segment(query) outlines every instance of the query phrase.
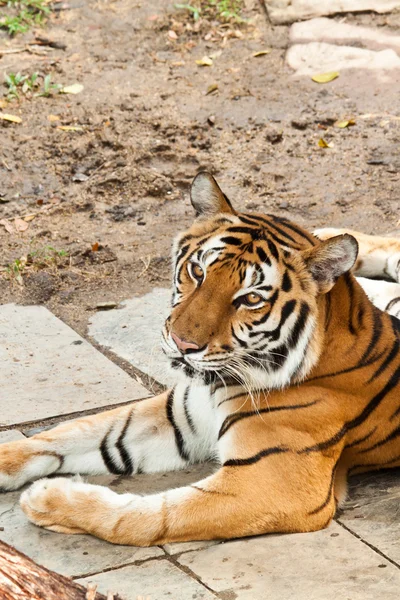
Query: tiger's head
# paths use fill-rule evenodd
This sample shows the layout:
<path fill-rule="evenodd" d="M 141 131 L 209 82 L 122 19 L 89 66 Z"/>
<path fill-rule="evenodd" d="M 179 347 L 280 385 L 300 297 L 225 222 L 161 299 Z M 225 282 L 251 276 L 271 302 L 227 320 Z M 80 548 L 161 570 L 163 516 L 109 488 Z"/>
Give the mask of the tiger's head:
<path fill-rule="evenodd" d="M 173 250 L 173 264 L 174 276 L 171 315 L 167 318 L 163 331 L 163 349 L 169 358 L 172 368 L 192 378 L 196 377 L 207 383 L 219 380 L 237 382 L 249 389 L 264 389 L 279 388 L 304 378 L 318 360 L 321 348 L 320 340 L 323 326 L 319 317 L 319 298 L 331 290 L 338 278 L 352 268 L 357 257 L 358 245 L 352 236 L 344 235 L 322 242 L 298 226 L 281 217 L 236 212 L 212 176 L 204 172 L 197 174 L 191 186 L 191 201 L 197 217 L 190 229 L 176 238 Z"/>

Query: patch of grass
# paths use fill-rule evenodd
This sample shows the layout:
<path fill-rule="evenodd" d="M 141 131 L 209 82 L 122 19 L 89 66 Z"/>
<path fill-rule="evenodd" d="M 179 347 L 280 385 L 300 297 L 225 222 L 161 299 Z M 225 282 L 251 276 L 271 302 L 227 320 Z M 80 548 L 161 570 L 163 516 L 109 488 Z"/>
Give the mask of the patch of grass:
<path fill-rule="evenodd" d="M 5 74 L 4 83 L 8 90 L 6 94 L 7 101 L 11 101 L 15 99 L 20 99 L 20 94 L 26 97 L 39 96 L 48 97 L 59 91 L 63 86 L 60 84 L 51 83 L 51 75 L 49 74 L 43 77 L 36 72 L 31 75 L 23 75 L 19 72 L 17 73 L 13 73 Z M 42 86 L 39 78 L 43 79 Z"/>
<path fill-rule="evenodd" d="M 60 84 L 51 83 L 51 75 L 49 74 L 44 77 L 43 86 L 43 91 L 37 94 L 38 96 L 47 97 L 48 97 L 59 91 L 62 87 L 62 85 Z"/>
<path fill-rule="evenodd" d="M 59 250 L 49 245 L 47 245 L 30 252 L 25 256 L 21 257 L 8 264 L 3 272 L 6 278 L 12 282 L 17 282 L 21 287 L 23 284 L 23 274 L 45 270 L 52 272 L 56 274 L 59 268 L 66 267 L 69 263 L 69 254 L 67 250 L 61 249 Z"/>
<path fill-rule="evenodd" d="M 33 93 L 34 89 L 38 87 L 38 73 L 34 72 L 31 76 L 27 75 L 22 75 L 20 72 L 16 73 L 5 74 L 5 78 L 4 80 L 5 84 L 8 88 L 8 92 L 6 97 L 8 101 L 15 99 L 19 99 L 19 93 L 26 95 Z"/>
<path fill-rule="evenodd" d="M 48 4 L 48 0 L 0 0 L 0 6 L 8 8 L 7 13 L 0 12 L 0 28 L 6 29 L 10 36 L 13 36 L 20 33 L 24 33 L 32 26 L 42 26 L 45 22 L 47 17 L 51 12 Z"/>
<path fill-rule="evenodd" d="M 243 0 L 193 0 L 193 3 L 174 4 L 175 8 L 188 11 L 196 22 L 202 16 L 214 18 L 225 21 L 231 21 L 244 22 L 240 15 L 243 5 Z"/>
<path fill-rule="evenodd" d="M 35 267 L 36 269 L 40 269 L 48 267 L 57 267 L 63 260 L 65 258 L 69 256 L 68 251 L 63 249 L 59 250 L 47 244 L 46 246 L 30 252 L 27 256 L 27 265 Z"/>
<path fill-rule="evenodd" d="M 26 265 L 26 260 L 22 259 L 15 259 L 12 263 L 8 264 L 6 268 L 6 272 L 10 280 L 15 280 L 19 285 L 23 285 L 22 274 Z"/>

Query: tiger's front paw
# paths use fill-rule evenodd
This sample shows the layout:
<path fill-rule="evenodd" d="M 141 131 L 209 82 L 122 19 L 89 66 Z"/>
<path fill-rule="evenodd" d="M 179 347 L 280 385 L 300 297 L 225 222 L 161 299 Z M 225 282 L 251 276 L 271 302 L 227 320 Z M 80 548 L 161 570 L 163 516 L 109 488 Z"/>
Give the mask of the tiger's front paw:
<path fill-rule="evenodd" d="M 0 444 L 0 492 L 6 492 L 15 490 L 21 487 L 28 482 L 52 473 L 58 469 L 62 463 L 62 459 L 57 453 L 42 451 L 40 447 L 31 440 L 20 440 L 7 443 Z"/>
<path fill-rule="evenodd" d="M 53 531 L 72 534 L 79 533 L 85 533 L 85 529 L 78 524 L 82 516 L 77 513 L 80 506 L 84 510 L 79 487 L 87 485 L 65 478 L 57 478 L 53 479 L 42 479 L 37 481 L 21 494 L 20 503 L 22 509 L 30 521 L 36 525 L 46 528 Z"/>

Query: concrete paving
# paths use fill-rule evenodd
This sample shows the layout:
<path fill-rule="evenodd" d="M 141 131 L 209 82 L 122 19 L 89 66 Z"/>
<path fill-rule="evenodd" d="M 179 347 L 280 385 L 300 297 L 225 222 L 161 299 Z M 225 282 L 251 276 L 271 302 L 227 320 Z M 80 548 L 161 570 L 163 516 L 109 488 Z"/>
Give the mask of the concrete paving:
<path fill-rule="evenodd" d="M 0 306 L 0 363 L 8 367 L 2 372 L 8 375 L 2 379 L 0 426 L 29 422 L 119 404 L 147 396 L 149 392 L 106 358 L 78 334 L 43 307 L 35 306 L 18 306 L 11 304 Z"/>
<path fill-rule="evenodd" d="M 382 14 L 390 12 L 400 8 L 400 2 L 397 0 L 263 0 L 270 19 L 273 24 L 285 24 L 300 20 L 310 19 L 315 17 L 332 15 L 349 12 L 360 12 L 371 11 Z"/>
<path fill-rule="evenodd" d="M 168 363 L 160 347 L 161 333 L 164 321 L 168 314 L 171 296 L 170 290 L 162 288 L 155 288 L 149 293 L 140 298 L 135 298 L 124 301 L 118 309 L 97 313 L 91 318 L 88 331 L 89 335 L 99 344 L 110 349 L 116 354 L 138 368 L 144 373 L 167 385 L 172 380 L 168 374 Z"/>
<path fill-rule="evenodd" d="M 400 530 L 399 521 L 400 471 L 393 471 L 377 474 L 368 474 L 353 480 L 350 487 L 350 499 L 337 521 L 324 531 L 307 534 L 262 536 L 226 542 L 187 542 L 149 548 L 115 546 L 85 535 L 68 536 L 43 530 L 28 523 L 18 504 L 20 492 L 0 495 L 0 537 L 45 566 L 84 583 L 96 583 L 101 592 L 119 592 L 125 599 L 178 600 L 200 599 L 243 600 L 393 600 L 399 598 L 400 580 Z M 7 349 L 2 351 L 2 372 L 13 374 L 11 382 L 5 381 L 7 394 L 0 399 L 1 420 L 13 424 L 37 421 L 51 417 L 89 410 L 149 393 L 44 308 L 7 306 L 0 308 L 0 340 Z M 159 338 L 159 330 L 170 298 L 166 290 L 157 290 L 145 297 L 146 310 L 141 312 L 137 298 L 123 303 L 123 308 L 96 315 L 91 325 L 91 335 L 99 342 L 147 373 L 157 373 L 145 365 L 146 359 Z M 177 473 L 124 477 L 108 476 L 87 478 L 91 481 L 108 486 L 120 493 L 128 492 L 144 494 L 186 485 L 210 474 L 216 468 L 213 464 L 197 466 Z M 22 432 L 15 429 L 0 433 L 0 443 L 24 438 Z M 91 392 L 98 377 L 102 392 L 97 398 Z M 70 403 L 66 412 L 62 399 Z M 17 374 L 26 378 L 18 384 Z M 67 400 L 64 385 L 68 386 L 69 400 Z M 28 378 L 22 367 L 31 371 Z M 159 353 L 158 359 L 162 364 L 163 356 Z"/>

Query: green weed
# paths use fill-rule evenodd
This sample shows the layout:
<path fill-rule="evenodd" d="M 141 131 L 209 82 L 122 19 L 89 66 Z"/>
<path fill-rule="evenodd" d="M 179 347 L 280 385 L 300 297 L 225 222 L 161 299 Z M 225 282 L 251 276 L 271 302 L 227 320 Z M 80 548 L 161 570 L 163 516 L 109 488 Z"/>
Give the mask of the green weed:
<path fill-rule="evenodd" d="M 51 75 L 49 74 L 44 77 L 43 86 L 43 91 L 37 94 L 38 96 L 47 97 L 48 97 L 59 91 L 63 86 L 60 84 L 51 83 Z"/>
<path fill-rule="evenodd" d="M 51 75 L 41 76 L 36 72 L 31 75 L 23 75 L 19 72 L 17 73 L 13 73 L 5 74 L 4 84 L 8 89 L 6 96 L 7 100 L 11 101 L 15 99 L 20 99 L 21 94 L 26 97 L 41 96 L 48 97 L 59 91 L 63 86 L 60 84 L 51 83 Z M 40 83 L 40 78 L 42 78 L 42 83 Z"/>
<path fill-rule="evenodd" d="M 34 72 L 31 76 L 23 75 L 20 72 L 16 73 L 5 74 L 5 85 L 8 87 L 7 100 L 19 99 L 19 92 L 24 95 L 33 94 L 34 89 L 38 87 L 38 73 Z"/>
<path fill-rule="evenodd" d="M 210 17 L 225 21 L 229 21 L 233 20 L 239 22 L 243 22 L 240 13 L 243 7 L 243 0 L 193 0 L 193 4 L 186 3 L 182 4 L 174 4 L 175 8 L 188 11 L 193 17 L 194 21 L 199 20 L 200 16 Z"/>
<path fill-rule="evenodd" d="M 18 284 L 21 285 L 23 284 L 22 275 L 26 265 L 26 260 L 16 259 L 13 262 L 7 265 L 6 269 L 9 279 L 17 281 Z"/>
<path fill-rule="evenodd" d="M 47 0 L 0 0 L 0 6 L 8 8 L 7 13 L 0 13 L 0 28 L 7 30 L 10 36 L 26 32 L 32 26 L 43 26 L 47 17 L 51 13 Z"/>

